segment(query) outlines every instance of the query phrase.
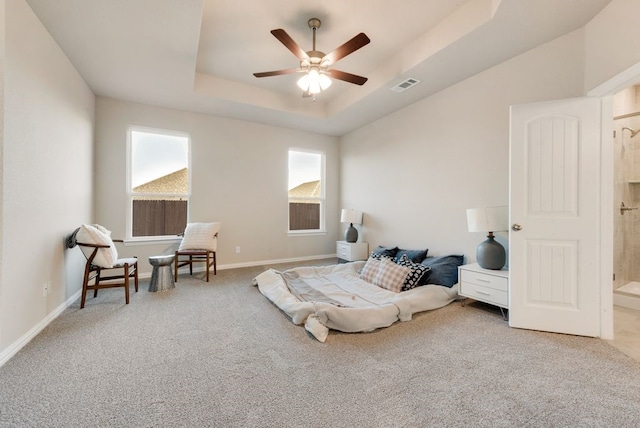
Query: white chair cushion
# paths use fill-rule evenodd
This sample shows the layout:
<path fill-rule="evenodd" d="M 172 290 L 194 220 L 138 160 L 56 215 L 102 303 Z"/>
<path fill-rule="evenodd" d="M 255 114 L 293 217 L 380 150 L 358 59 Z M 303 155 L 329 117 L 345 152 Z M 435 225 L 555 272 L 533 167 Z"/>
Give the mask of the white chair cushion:
<path fill-rule="evenodd" d="M 108 245 L 110 248 L 99 248 L 95 258 L 93 259 L 92 264 L 98 266 L 111 269 L 118 258 L 117 250 L 110 236 L 111 232 L 99 225 L 89 225 L 83 224 L 80 228 L 76 235 L 76 241 L 82 243 L 97 245 Z M 87 258 L 89 258 L 93 252 L 94 248 L 79 246 Z"/>
<path fill-rule="evenodd" d="M 137 263 L 137 258 L 133 257 L 135 258 L 128 258 L 118 259 L 114 261 L 114 263 L 113 267 L 123 267 L 126 263 L 130 266 L 136 265 Z"/>
<path fill-rule="evenodd" d="M 221 228 L 221 222 L 214 222 L 212 223 L 189 223 L 185 229 L 184 236 L 179 248 L 179 251 L 186 250 L 202 250 L 217 251 L 217 240 L 216 235 Z"/>

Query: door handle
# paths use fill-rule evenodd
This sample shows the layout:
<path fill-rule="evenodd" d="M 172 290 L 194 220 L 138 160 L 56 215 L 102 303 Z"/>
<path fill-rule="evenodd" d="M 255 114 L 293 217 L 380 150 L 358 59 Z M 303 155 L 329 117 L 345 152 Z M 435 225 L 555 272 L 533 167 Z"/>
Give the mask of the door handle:
<path fill-rule="evenodd" d="M 629 207 L 625 206 L 624 202 L 621 202 L 620 210 L 620 214 L 623 215 L 624 215 L 625 211 L 637 210 L 639 208 L 635 207 Z"/>
<path fill-rule="evenodd" d="M 514 223 L 512 226 L 512 230 L 514 231 L 518 231 L 522 230 L 522 226 L 520 224 Z"/>

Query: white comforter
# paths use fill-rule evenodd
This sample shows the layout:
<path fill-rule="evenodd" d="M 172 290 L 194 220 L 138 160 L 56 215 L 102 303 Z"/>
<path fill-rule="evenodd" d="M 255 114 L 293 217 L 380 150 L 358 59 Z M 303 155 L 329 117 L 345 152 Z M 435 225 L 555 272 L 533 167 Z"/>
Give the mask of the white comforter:
<path fill-rule="evenodd" d="M 410 321 L 413 313 L 440 308 L 452 302 L 457 297 L 457 284 L 451 288 L 430 284 L 399 293 L 393 292 L 364 281 L 359 278 L 358 271 L 363 267 L 365 262 L 354 262 L 338 265 L 315 267 L 300 267 L 281 272 L 270 269 L 257 276 L 254 281 L 261 293 L 288 315 L 296 325 L 304 323 L 306 328 L 319 342 L 325 342 L 329 328 L 345 332 L 365 332 L 388 326 L 397 321 Z M 292 279 L 304 292 L 289 287 L 284 278 Z"/>

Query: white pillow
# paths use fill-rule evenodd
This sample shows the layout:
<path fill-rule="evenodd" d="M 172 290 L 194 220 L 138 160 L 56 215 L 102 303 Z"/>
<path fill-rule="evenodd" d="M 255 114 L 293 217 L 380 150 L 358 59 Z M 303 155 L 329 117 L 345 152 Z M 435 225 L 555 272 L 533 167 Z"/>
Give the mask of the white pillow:
<path fill-rule="evenodd" d="M 221 222 L 214 222 L 212 223 L 189 223 L 185 229 L 184 236 L 179 248 L 179 251 L 186 250 L 204 250 L 217 251 L 217 239 L 215 236 L 221 228 Z"/>
<path fill-rule="evenodd" d="M 108 245 L 110 248 L 99 248 L 97 253 L 91 264 L 101 267 L 108 268 L 113 267 L 114 263 L 118 259 L 117 250 L 110 236 L 111 232 L 99 225 L 89 225 L 83 224 L 80 228 L 76 235 L 76 241 L 82 243 L 98 245 Z M 89 258 L 93 252 L 95 248 L 89 247 L 79 246 L 87 258 Z"/>

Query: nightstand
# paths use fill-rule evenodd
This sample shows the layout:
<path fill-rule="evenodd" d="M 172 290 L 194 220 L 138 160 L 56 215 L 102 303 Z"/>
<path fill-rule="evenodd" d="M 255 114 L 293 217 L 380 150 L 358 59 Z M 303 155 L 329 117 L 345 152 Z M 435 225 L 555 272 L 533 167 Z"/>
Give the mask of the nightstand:
<path fill-rule="evenodd" d="M 368 259 L 368 243 L 364 242 L 359 242 L 351 243 L 344 241 L 337 241 L 336 252 L 337 256 L 340 260 L 340 262 L 348 262 Z"/>
<path fill-rule="evenodd" d="M 507 269 L 497 270 L 492 270 L 481 268 L 477 263 L 465 265 L 459 267 L 459 295 L 465 297 L 500 307 L 503 316 L 506 320 L 507 318 L 503 309 L 509 309 L 508 287 L 509 277 L 509 272 Z"/>

